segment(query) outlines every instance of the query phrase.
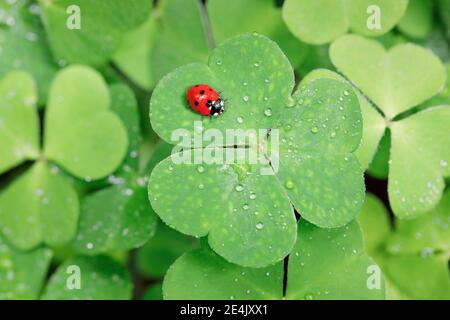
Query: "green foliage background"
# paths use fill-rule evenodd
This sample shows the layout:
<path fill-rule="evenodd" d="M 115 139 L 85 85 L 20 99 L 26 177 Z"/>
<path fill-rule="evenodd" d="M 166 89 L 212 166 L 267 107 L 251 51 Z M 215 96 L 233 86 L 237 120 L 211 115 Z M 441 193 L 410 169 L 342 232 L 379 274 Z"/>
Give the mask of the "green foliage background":
<path fill-rule="evenodd" d="M 204 0 L 0 0 L 0 299 L 450 299 L 450 190 L 450 0 Z M 280 129 L 279 170 L 273 175 L 260 175 L 261 166 L 244 163 L 191 165 L 174 163 L 174 157 L 196 152 L 187 148 L 173 155 L 172 131 L 181 128 L 193 133 L 196 120 L 207 129 Z M 184 97 L 187 87 L 204 82 L 219 90 L 226 101 L 226 113 L 214 119 L 203 118 L 188 109 Z M 217 141 L 199 146 L 203 152 L 235 152 L 233 147 Z M 374 5 L 380 9 L 381 27 L 372 30 L 367 27 Z M 69 286 L 75 265 L 81 271 L 81 288 L 73 289 Z M 378 288 L 371 287 L 371 270 L 382 270 Z M 79 8 L 81 29 L 67 28 Z M 253 153 L 257 146 L 248 141 L 235 142 Z M 263 148 L 267 158 L 274 156 Z"/>

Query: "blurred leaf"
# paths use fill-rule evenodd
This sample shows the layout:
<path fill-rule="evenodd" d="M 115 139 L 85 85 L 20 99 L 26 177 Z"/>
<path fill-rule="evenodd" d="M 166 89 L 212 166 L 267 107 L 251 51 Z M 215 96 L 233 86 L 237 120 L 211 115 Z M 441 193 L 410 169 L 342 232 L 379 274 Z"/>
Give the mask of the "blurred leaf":
<path fill-rule="evenodd" d="M 378 179 L 387 179 L 389 172 L 389 163 L 391 143 L 391 139 L 390 130 L 386 130 L 378 145 L 378 149 L 368 169 L 369 174 L 374 177 Z"/>
<path fill-rule="evenodd" d="M 202 4 L 197 0 L 161 0 L 158 4 L 158 32 L 156 37 L 152 56 L 151 54 L 153 79 L 158 80 L 177 67 L 185 64 L 199 61 L 206 62 L 208 58 L 209 49 L 201 9 Z"/>
<path fill-rule="evenodd" d="M 430 108 L 397 122 L 393 123 L 391 127 L 392 144 L 391 149 L 391 161 L 389 167 L 389 183 L 388 187 L 390 204 L 397 216 L 401 218 L 412 218 L 431 210 L 436 206 L 441 198 L 445 185 L 443 177 L 450 176 L 450 151 L 448 147 L 450 143 L 450 105 Z"/>
<path fill-rule="evenodd" d="M 34 250 L 25 252 L 17 250 L 13 247 L 9 246 L 0 236 L 0 300 L 37 299 L 43 285 L 52 254 L 50 250 L 42 247 Z"/>
<path fill-rule="evenodd" d="M 450 249 L 450 234 L 449 230 L 450 216 L 450 191 L 446 191 L 443 196 L 438 206 L 428 214 L 414 220 L 401 220 L 397 221 L 397 226 L 396 231 L 389 241 L 388 246 L 389 252 L 393 254 L 419 254 L 422 256 L 426 256 L 435 252 L 440 253 L 447 254 Z"/>
<path fill-rule="evenodd" d="M 268 37 L 277 43 L 289 59 L 294 66 L 298 65 L 304 57 L 304 53 L 306 45 L 297 40 L 289 31 L 282 20 L 281 13 L 281 8 L 277 7 L 273 0 L 211 0 L 207 2 L 207 10 L 215 42 L 220 43 L 227 39 L 240 34 L 252 32 L 258 32 Z"/>
<path fill-rule="evenodd" d="M 198 246 L 198 242 L 195 238 L 189 237 L 173 230 L 162 223 L 159 223 L 154 237 L 138 250 L 137 260 L 138 268 L 143 275 L 154 278 L 164 276 L 167 270 L 174 261 L 184 253 Z"/>
<path fill-rule="evenodd" d="M 408 0 L 398 0 L 394 1 L 386 0 L 285 0 L 283 7 L 283 17 L 288 27 L 293 34 L 300 39 L 305 42 L 313 44 L 323 44 L 331 41 L 350 30 L 357 33 L 367 36 L 376 36 L 387 32 L 394 27 L 403 15 L 408 4 Z M 381 22 L 379 28 L 370 29 L 368 26 L 369 22 L 374 14 L 373 6 L 378 7 Z"/>
<path fill-rule="evenodd" d="M 16 71 L 8 74 L 1 80 L 0 85 L 0 148 L 1 152 L 0 163 L 0 174 L 22 163 L 27 160 L 32 160 L 39 157 L 39 140 L 38 115 L 36 109 L 37 94 L 34 82 L 30 75 L 21 71 Z"/>
<path fill-rule="evenodd" d="M 132 286 L 130 276 L 126 270 L 119 264 L 110 258 L 105 256 L 96 256 L 92 257 L 80 256 L 76 256 L 68 260 L 58 267 L 57 271 L 53 274 L 48 283 L 42 298 L 46 300 L 125 300 L 131 298 Z M 72 279 L 77 276 L 76 268 L 79 270 L 80 280 L 80 288 L 76 289 L 69 285 Z"/>
<path fill-rule="evenodd" d="M 378 256 L 385 252 L 387 238 L 392 234 L 388 213 L 382 202 L 375 196 L 369 193 L 367 193 L 364 205 L 358 217 L 359 222 L 363 233 L 365 251 L 379 263 L 383 267 Z"/>
<path fill-rule="evenodd" d="M 157 222 L 156 216 L 148 207 L 148 197 L 144 179 L 144 184 L 138 185 L 137 183 L 129 185 L 128 184 L 112 186 L 96 192 L 88 196 L 82 201 L 79 225 L 76 238 L 73 244 L 77 252 L 87 254 L 93 254 L 102 253 L 115 250 L 129 250 L 143 245 L 154 234 Z"/>
<path fill-rule="evenodd" d="M 405 13 L 398 25 L 399 30 L 411 38 L 415 38 L 422 39 L 428 36 L 431 31 L 433 23 L 433 5 L 432 1 L 426 0 L 409 0 L 409 4 Z"/>
<path fill-rule="evenodd" d="M 94 2 L 89 0 L 39 0 L 42 10 L 42 19 L 48 35 L 51 48 L 57 60 L 61 60 L 65 63 L 81 63 L 99 66 L 107 62 L 119 47 L 122 36 L 125 32 L 135 28 L 145 22 L 151 11 L 152 4 L 150 0 L 98 0 Z M 79 9 L 80 29 L 72 29 L 68 27 L 77 11 L 73 9 L 75 5 Z"/>
<path fill-rule="evenodd" d="M 123 160 L 128 144 L 127 134 L 124 126 L 117 115 L 110 111 L 110 95 L 108 88 L 99 74 L 92 69 L 82 66 L 73 66 L 65 69 L 57 75 L 52 85 L 45 120 L 45 145 L 44 152 L 47 157 L 66 169 L 72 174 L 82 179 L 90 180 L 101 178 L 115 170 Z"/>
<path fill-rule="evenodd" d="M 448 124 L 450 106 L 438 106 L 419 112 L 414 108 L 440 91 L 446 82 L 446 70 L 438 58 L 424 48 L 411 44 L 400 44 L 387 51 L 377 42 L 353 35 L 340 37 L 331 45 L 330 54 L 333 62 L 342 73 L 372 101 L 377 109 L 384 113 L 385 120 L 384 126 L 389 127 L 391 132 L 391 141 L 388 190 L 391 207 L 397 216 L 403 218 L 413 218 L 430 210 L 439 202 L 444 185 L 443 177 L 448 176 L 448 172 L 450 157 L 445 146 L 450 145 L 450 133 Z"/>
<path fill-rule="evenodd" d="M 403 112 L 425 101 L 440 91 L 446 80 L 446 70 L 438 58 L 428 51 L 421 47 L 413 44 L 400 44 L 387 51 L 378 42 L 353 35 L 347 35 L 336 40 L 330 47 L 330 55 L 334 65 L 370 99 L 380 108 L 387 118 L 391 119 Z"/>
<path fill-rule="evenodd" d="M 142 299 L 145 300 L 163 300 L 162 287 L 162 283 L 157 283 L 148 288 L 148 290 L 143 294 Z"/>
<path fill-rule="evenodd" d="M 71 239 L 75 234 L 79 212 L 77 195 L 71 186 L 60 176 L 51 172 L 46 162 L 38 160 L 33 167 L 13 182 L 0 196 L 0 224 L 1 230 L 6 239 L 21 249 L 30 249 L 42 242 L 56 246 L 63 244 Z"/>
<path fill-rule="evenodd" d="M 154 83 L 152 72 L 152 64 L 151 66 L 154 42 L 158 34 L 156 19 L 152 15 L 146 22 L 134 30 L 127 32 L 123 37 L 119 48 L 115 54 L 113 59 L 120 69 L 123 72 L 142 89 L 149 90 L 153 87 Z"/>
<path fill-rule="evenodd" d="M 46 100 L 51 80 L 53 77 L 58 67 L 53 61 L 48 46 L 45 33 L 39 17 L 40 13 L 40 8 L 34 1 L 26 0 L 18 1 L 0 0 L 0 78 L 4 77 L 7 73 L 13 70 L 24 70 L 30 72 L 36 80 L 39 93 L 39 105 L 43 105 Z"/>

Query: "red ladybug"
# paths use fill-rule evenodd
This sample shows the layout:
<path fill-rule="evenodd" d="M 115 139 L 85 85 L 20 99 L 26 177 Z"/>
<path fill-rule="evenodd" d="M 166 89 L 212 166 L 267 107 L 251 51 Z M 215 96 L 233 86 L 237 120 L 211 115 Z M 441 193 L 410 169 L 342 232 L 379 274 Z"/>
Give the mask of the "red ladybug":
<path fill-rule="evenodd" d="M 186 93 L 186 97 L 189 104 L 192 109 L 197 112 L 204 116 L 216 116 L 222 114 L 224 111 L 224 102 L 219 95 L 214 89 L 207 85 L 203 84 L 199 84 L 189 88 Z"/>

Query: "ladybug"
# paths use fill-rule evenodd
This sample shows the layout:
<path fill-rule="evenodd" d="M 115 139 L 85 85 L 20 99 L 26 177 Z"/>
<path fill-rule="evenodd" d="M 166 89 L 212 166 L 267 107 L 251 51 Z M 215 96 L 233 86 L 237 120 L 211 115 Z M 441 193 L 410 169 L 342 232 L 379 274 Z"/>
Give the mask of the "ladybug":
<path fill-rule="evenodd" d="M 198 84 L 189 88 L 186 93 L 186 97 L 189 105 L 193 110 L 204 116 L 218 116 L 224 112 L 224 102 L 219 95 L 214 89 L 209 86 L 205 84 Z"/>

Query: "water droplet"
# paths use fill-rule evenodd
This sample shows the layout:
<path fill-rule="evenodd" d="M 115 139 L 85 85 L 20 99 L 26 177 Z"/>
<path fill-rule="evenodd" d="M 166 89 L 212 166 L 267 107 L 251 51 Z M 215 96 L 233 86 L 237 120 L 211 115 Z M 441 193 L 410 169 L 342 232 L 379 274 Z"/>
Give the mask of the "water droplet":
<path fill-rule="evenodd" d="M 449 163 L 445 160 L 444 159 L 440 160 L 440 166 L 442 167 L 446 167 L 448 164 Z"/>
<path fill-rule="evenodd" d="M 292 180 L 287 180 L 285 183 L 285 187 L 288 189 L 292 189 L 294 188 L 294 184 Z"/>
<path fill-rule="evenodd" d="M 251 292 L 252 291 L 248 289 L 247 291 L 246 289 L 246 294 L 250 294 Z"/>
<path fill-rule="evenodd" d="M 270 117 L 272 116 L 272 109 L 270 108 L 266 108 L 264 112 L 265 116 Z"/>
<path fill-rule="evenodd" d="M 93 249 L 94 246 L 93 243 L 90 242 L 86 244 L 86 248 L 90 250 Z"/>
<path fill-rule="evenodd" d="M 242 185 L 240 184 L 238 184 L 235 188 L 236 191 L 239 192 L 240 192 L 244 189 Z"/>
<path fill-rule="evenodd" d="M 262 222 L 258 222 L 256 225 L 256 227 L 258 230 L 262 230 L 264 228 L 264 224 Z"/>
<path fill-rule="evenodd" d="M 270 276 L 270 272 L 266 272 L 266 276 Z"/>
<path fill-rule="evenodd" d="M 200 164 L 197 168 L 197 170 L 199 173 L 203 173 L 205 170 L 205 168 L 201 165 Z"/>
<path fill-rule="evenodd" d="M 345 96 L 348 96 L 349 95 L 349 91 L 346 90 L 343 92 Z"/>
<path fill-rule="evenodd" d="M 244 102 L 248 102 L 249 101 L 249 97 L 248 96 L 244 96 L 243 99 Z"/>
<path fill-rule="evenodd" d="M 236 117 L 238 118 L 236 119 L 238 123 L 242 124 L 244 121 L 243 117 L 239 116 L 240 117 Z"/>
<path fill-rule="evenodd" d="M 305 294 L 304 299 L 307 300 L 314 300 L 314 296 L 311 294 Z"/>
<path fill-rule="evenodd" d="M 249 196 L 251 200 L 257 199 L 256 198 L 256 194 L 253 192 L 249 194 L 251 195 Z"/>
<path fill-rule="evenodd" d="M 254 67 L 257 68 L 260 66 L 259 63 L 254 63 Z"/>
<path fill-rule="evenodd" d="M 335 138 L 336 134 L 337 133 L 333 131 L 333 132 L 330 133 L 330 137 L 331 139 Z"/>
<path fill-rule="evenodd" d="M 249 205 L 248 204 L 244 204 L 242 208 L 245 210 L 248 210 L 249 209 Z"/>
<path fill-rule="evenodd" d="M 201 190 L 205 189 L 204 188 L 204 183 L 203 185 L 202 183 L 198 185 L 198 188 Z"/>
<path fill-rule="evenodd" d="M 234 300 L 235 298 L 235 296 L 231 295 L 230 298 L 230 300 Z"/>
<path fill-rule="evenodd" d="M 315 126 L 311 128 L 311 132 L 314 134 L 318 132 L 318 127 Z"/>
<path fill-rule="evenodd" d="M 269 83 L 270 82 L 269 79 L 265 79 L 264 81 L 265 83 Z"/>
<path fill-rule="evenodd" d="M 216 64 L 219 65 L 223 64 L 221 63 L 223 62 L 219 59 L 220 60 L 216 60 Z"/>

